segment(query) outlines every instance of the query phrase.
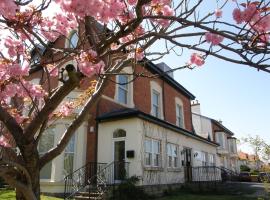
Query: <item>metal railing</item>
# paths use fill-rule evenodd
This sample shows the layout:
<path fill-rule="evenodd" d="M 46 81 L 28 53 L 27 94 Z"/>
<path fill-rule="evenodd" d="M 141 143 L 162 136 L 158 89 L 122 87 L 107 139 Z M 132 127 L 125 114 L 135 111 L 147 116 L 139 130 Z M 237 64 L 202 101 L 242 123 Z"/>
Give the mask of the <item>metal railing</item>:
<path fill-rule="evenodd" d="M 65 187 L 64 194 L 65 199 L 69 199 L 73 197 L 76 193 L 82 191 L 88 184 L 89 186 L 89 178 L 100 172 L 101 170 L 105 168 L 107 164 L 106 163 L 102 163 L 90 162 L 68 175 L 64 178 L 65 183 Z"/>
<path fill-rule="evenodd" d="M 239 173 L 238 173 L 234 171 L 224 167 L 220 167 L 222 171 L 222 177 L 223 181 L 239 181 Z"/>
<path fill-rule="evenodd" d="M 239 174 L 229 169 L 223 167 L 209 166 L 199 166 L 195 167 L 185 167 L 185 172 L 186 182 L 218 182 L 223 181 L 221 182 L 228 181 L 235 181 L 239 180 Z"/>
<path fill-rule="evenodd" d="M 65 199 L 71 199 L 79 192 L 88 187 L 89 198 L 93 192 L 97 197 L 102 197 L 107 191 L 109 186 L 113 186 L 116 184 L 120 183 L 124 180 L 129 177 L 129 163 L 122 161 L 114 161 L 109 164 L 103 163 L 89 163 L 65 177 Z"/>
<path fill-rule="evenodd" d="M 105 193 L 107 192 L 108 188 L 115 185 L 120 183 L 129 177 L 129 164 L 128 162 L 120 161 L 114 161 L 109 164 L 103 169 L 99 171 L 100 172 L 93 176 L 89 179 L 89 188 L 88 193 L 89 191 L 89 196 L 90 198 L 92 192 L 95 192 L 96 196 L 102 198 Z M 113 188 L 113 193 L 114 191 L 114 186 Z"/>

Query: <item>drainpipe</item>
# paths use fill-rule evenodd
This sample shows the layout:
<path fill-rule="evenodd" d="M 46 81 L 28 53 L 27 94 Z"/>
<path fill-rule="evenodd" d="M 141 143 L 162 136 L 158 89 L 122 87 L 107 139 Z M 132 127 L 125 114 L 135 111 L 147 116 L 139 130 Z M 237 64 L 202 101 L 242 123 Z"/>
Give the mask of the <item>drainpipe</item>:
<path fill-rule="evenodd" d="M 98 123 L 96 120 L 95 127 L 96 137 L 95 144 L 96 142 L 95 151 L 95 158 L 96 162 L 98 162 L 97 158 L 98 160 Z M 96 113 L 95 117 L 98 117 L 100 113 L 100 99 L 97 103 L 96 109 Z"/>
<path fill-rule="evenodd" d="M 165 101 L 165 94 L 164 85 L 164 81 L 162 78 L 162 99 L 163 109 L 163 113 L 164 121 L 167 121 L 166 114 L 166 107 L 165 104 L 166 106 Z"/>

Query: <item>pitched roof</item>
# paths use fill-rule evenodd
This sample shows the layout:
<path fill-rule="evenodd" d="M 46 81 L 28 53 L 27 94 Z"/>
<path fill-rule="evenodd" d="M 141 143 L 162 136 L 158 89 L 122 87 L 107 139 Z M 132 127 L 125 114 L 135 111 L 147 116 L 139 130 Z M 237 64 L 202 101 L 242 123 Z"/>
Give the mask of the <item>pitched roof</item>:
<path fill-rule="evenodd" d="M 137 117 L 148 121 L 163 127 L 169 129 L 178 133 L 192 138 L 203 142 L 214 146 L 219 146 L 219 144 L 218 144 L 198 135 L 186 130 L 179 127 L 166 121 L 162 120 L 151 115 L 143 112 L 137 109 L 125 108 L 103 114 L 95 119 L 99 122 L 111 121 L 124 119 Z"/>
<path fill-rule="evenodd" d="M 222 124 L 216 120 L 212 118 L 208 117 L 205 116 L 200 114 L 194 113 L 192 113 L 192 114 L 203 117 L 204 118 L 209 119 L 210 120 L 222 129 L 227 133 L 231 135 L 231 136 L 236 135 L 234 133 L 227 128 Z"/>
<path fill-rule="evenodd" d="M 153 74 L 157 74 L 161 76 L 159 77 L 164 80 L 170 85 L 180 92 L 184 94 L 184 95 L 188 97 L 192 100 L 196 99 L 194 98 L 196 97 L 179 83 L 171 77 L 169 76 L 167 72 L 165 72 L 161 69 L 155 64 L 146 58 L 145 58 L 139 63 L 148 68 Z"/>

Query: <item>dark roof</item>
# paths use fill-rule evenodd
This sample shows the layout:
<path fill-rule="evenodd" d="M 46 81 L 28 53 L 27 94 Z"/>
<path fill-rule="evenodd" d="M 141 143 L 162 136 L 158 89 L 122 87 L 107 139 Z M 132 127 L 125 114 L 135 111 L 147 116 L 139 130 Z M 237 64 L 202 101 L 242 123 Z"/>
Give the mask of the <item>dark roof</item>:
<path fill-rule="evenodd" d="M 174 131 L 179 133 L 180 134 L 193 138 L 211 145 L 218 146 L 219 146 L 217 143 L 210 141 L 207 139 L 193 133 L 179 127 L 175 125 L 160 119 L 148 114 L 136 109 L 124 108 L 107 113 L 103 114 L 95 119 L 99 122 L 111 121 L 124 119 L 136 117 L 143 119 L 156 124 L 165 128 L 167 128 Z"/>
<path fill-rule="evenodd" d="M 234 135 L 234 133 L 227 128 L 226 127 L 216 120 L 212 118 L 208 117 L 205 116 L 200 114 L 194 113 L 192 113 L 192 114 L 200 116 L 206 118 L 210 120 L 222 129 L 227 133 L 231 135 Z"/>
<path fill-rule="evenodd" d="M 214 123 L 221 128 L 227 133 L 231 135 L 234 135 L 234 133 L 227 128 L 219 122 L 217 120 L 213 119 L 212 120 L 213 124 Z"/>
<path fill-rule="evenodd" d="M 195 96 L 180 84 L 166 73 L 156 65 L 152 62 L 146 58 L 144 58 L 140 63 L 148 69 L 154 74 L 159 74 L 162 79 L 163 79 L 169 84 L 180 92 L 187 96 L 188 97 L 192 100 L 196 99 L 195 98 Z"/>

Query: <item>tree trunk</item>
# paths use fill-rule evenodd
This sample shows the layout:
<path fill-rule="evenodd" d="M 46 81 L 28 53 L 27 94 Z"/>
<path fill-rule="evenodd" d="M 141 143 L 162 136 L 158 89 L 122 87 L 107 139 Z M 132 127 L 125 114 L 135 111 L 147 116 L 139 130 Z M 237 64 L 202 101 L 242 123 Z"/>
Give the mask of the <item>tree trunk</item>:
<path fill-rule="evenodd" d="M 16 199 L 19 200 L 40 200 L 40 176 L 39 161 L 39 157 L 38 152 L 30 148 L 33 151 L 26 152 L 25 150 L 24 155 L 25 167 L 29 175 L 30 181 L 30 183 L 29 184 L 29 180 L 27 180 L 25 175 L 22 175 L 16 179 L 20 180 L 23 183 L 28 186 L 29 190 L 27 191 L 22 191 L 18 188 L 16 188 Z"/>

